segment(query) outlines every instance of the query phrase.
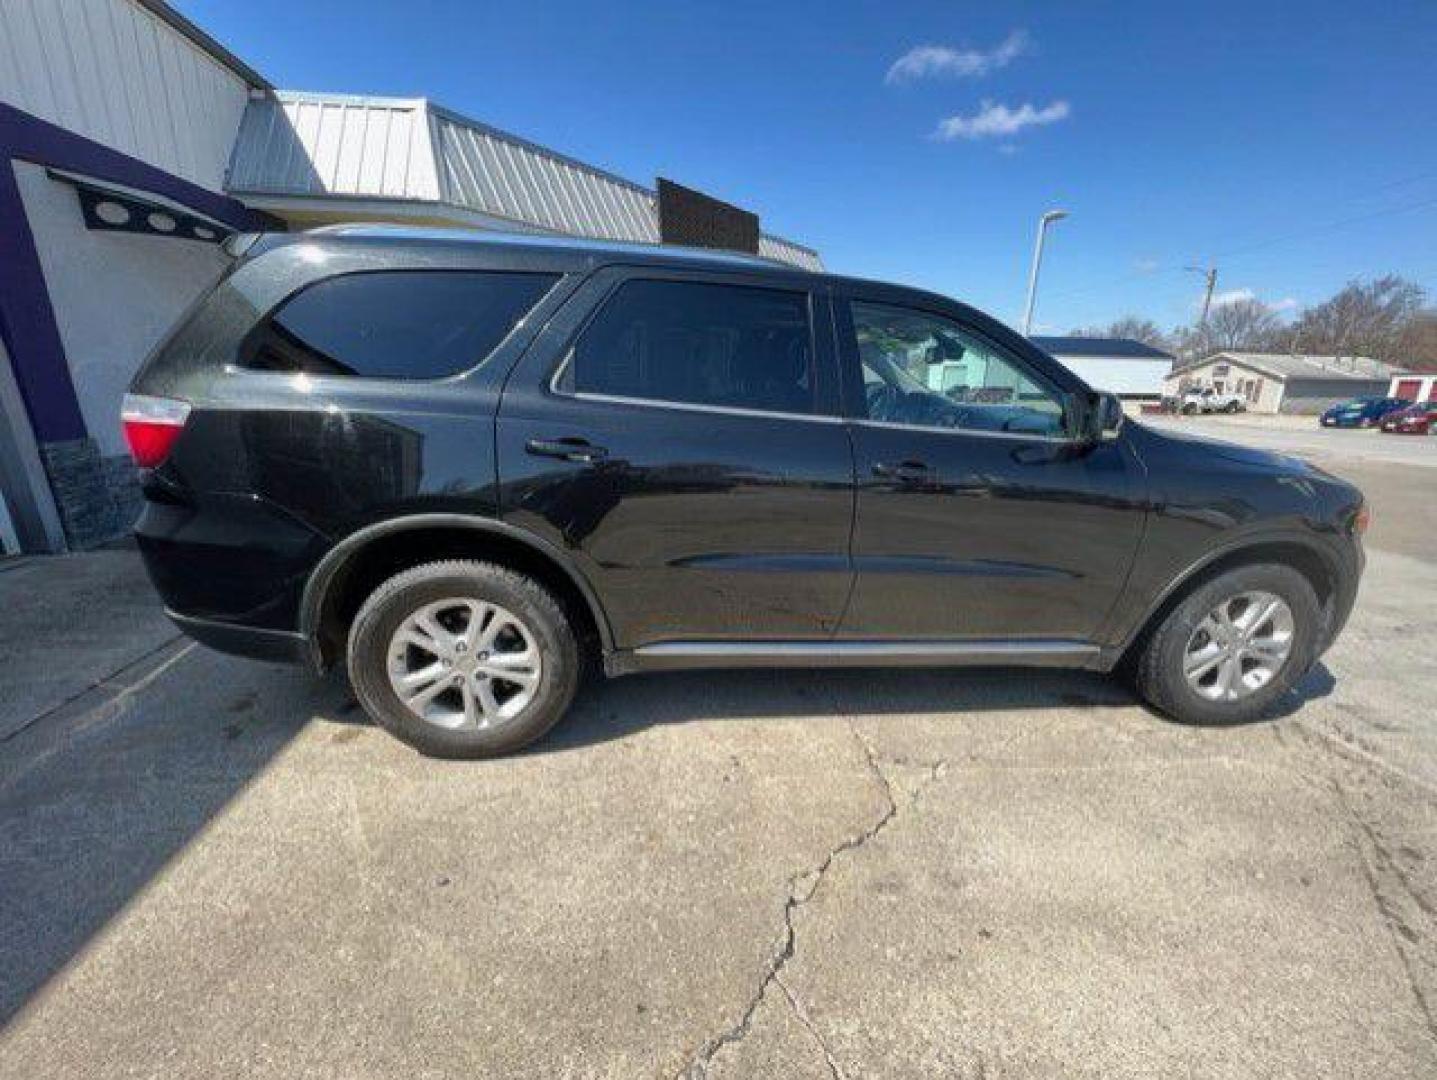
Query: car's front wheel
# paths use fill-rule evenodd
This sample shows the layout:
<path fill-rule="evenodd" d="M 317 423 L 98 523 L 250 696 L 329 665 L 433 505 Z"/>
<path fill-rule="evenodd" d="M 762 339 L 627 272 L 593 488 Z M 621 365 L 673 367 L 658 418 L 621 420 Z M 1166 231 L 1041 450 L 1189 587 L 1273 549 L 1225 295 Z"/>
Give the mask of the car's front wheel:
<path fill-rule="evenodd" d="M 1180 721 L 1203 724 L 1237 723 L 1257 719 L 1307 671 L 1316 656 L 1320 640 L 1322 609 L 1309 579 L 1291 567 L 1278 564 L 1258 564 L 1234 568 L 1200 585 L 1173 607 L 1145 644 L 1135 669 L 1138 692 L 1154 707 Z"/>
<path fill-rule="evenodd" d="M 537 582 L 506 567 L 477 561 L 446 561 L 422 565 L 398 574 L 378 587 L 359 610 L 349 634 L 348 669 L 356 697 L 375 722 L 425 754 L 454 758 L 483 758 L 510 752 L 541 738 L 563 715 L 573 698 L 579 678 L 580 658 L 575 635 L 561 604 Z"/>

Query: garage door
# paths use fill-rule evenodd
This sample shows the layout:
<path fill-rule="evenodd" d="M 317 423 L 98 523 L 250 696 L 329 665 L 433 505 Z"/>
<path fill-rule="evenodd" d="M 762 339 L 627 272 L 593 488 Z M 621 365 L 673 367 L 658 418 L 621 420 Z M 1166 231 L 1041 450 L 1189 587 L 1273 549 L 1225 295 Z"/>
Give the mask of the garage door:
<path fill-rule="evenodd" d="M 1421 380 L 1416 379 L 1398 380 L 1393 397 L 1416 400 L 1421 388 Z"/>

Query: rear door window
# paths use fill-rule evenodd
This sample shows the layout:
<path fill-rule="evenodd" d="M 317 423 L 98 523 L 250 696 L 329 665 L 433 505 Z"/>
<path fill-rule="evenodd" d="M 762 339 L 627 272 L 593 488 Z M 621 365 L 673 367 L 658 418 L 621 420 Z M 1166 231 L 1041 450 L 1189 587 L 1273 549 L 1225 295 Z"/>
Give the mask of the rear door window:
<path fill-rule="evenodd" d="M 635 279 L 626 282 L 609 298 L 577 341 L 559 382 L 560 391 L 650 401 L 773 412 L 808 414 L 815 411 L 815 364 L 807 293 L 770 288 L 689 281 Z"/>
<path fill-rule="evenodd" d="M 330 376 L 414 380 L 443 378 L 473 368 L 487 358 L 553 285 L 558 274 L 452 271 L 384 271 L 342 275 L 310 285 L 282 304 L 252 335 L 241 352 L 241 364 L 247 368 Z"/>

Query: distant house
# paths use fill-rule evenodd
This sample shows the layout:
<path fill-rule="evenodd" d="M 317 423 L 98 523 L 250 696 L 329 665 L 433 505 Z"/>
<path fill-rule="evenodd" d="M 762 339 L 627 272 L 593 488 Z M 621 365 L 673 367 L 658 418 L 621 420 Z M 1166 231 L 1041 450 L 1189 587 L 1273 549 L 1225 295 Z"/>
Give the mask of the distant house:
<path fill-rule="evenodd" d="M 1316 415 L 1336 402 L 1354 397 L 1386 395 L 1394 377 L 1403 373 L 1395 366 L 1367 357 L 1331 356 L 1234 352 L 1222 352 L 1175 367 L 1167 379 L 1165 392 L 1176 396 L 1192 388 L 1211 387 L 1219 391 L 1242 394 L 1252 412 Z"/>
<path fill-rule="evenodd" d="M 1112 393 L 1129 400 L 1158 400 L 1163 392 L 1164 382 L 1176 360 L 1173 355 L 1133 339 L 1115 338 L 1034 336 L 1030 340 L 1095 389 Z"/>

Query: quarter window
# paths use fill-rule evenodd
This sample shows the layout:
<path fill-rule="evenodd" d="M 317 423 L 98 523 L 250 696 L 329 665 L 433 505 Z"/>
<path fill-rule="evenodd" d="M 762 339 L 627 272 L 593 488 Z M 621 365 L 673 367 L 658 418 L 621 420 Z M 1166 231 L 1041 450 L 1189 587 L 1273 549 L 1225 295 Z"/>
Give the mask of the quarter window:
<path fill-rule="evenodd" d="M 556 282 L 557 274 L 439 271 L 388 271 L 350 274 L 324 280 L 305 289 L 284 303 L 254 334 L 242 353 L 241 364 L 252 369 L 389 379 L 435 379 L 465 371 L 486 359 Z"/>
<path fill-rule="evenodd" d="M 755 287 L 681 281 L 629 280 L 617 290 L 578 339 L 559 386 L 572 392 L 676 403 L 795 413 L 814 412 L 814 369 L 807 294 Z"/>
<path fill-rule="evenodd" d="M 1064 431 L 1063 409 L 1058 396 L 1033 381 L 1019 364 L 982 339 L 951 320 L 910 309 L 854 301 L 851 310 L 863 382 L 866 415 L 874 421 L 915 426 L 1060 436 Z"/>

